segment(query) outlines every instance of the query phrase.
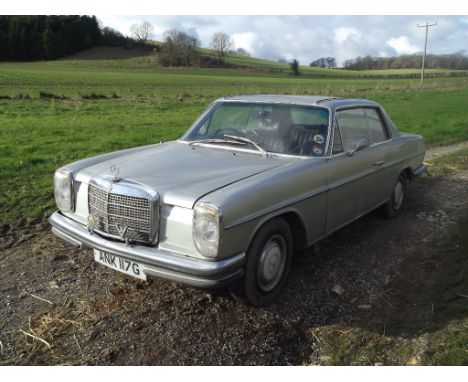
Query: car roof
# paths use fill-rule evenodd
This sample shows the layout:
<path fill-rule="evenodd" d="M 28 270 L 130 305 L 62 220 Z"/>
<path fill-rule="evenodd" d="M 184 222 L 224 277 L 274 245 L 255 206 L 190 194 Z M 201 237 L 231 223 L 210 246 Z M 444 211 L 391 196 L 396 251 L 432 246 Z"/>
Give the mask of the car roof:
<path fill-rule="evenodd" d="M 217 100 L 216 102 L 248 102 L 271 103 L 279 103 L 300 105 L 307 106 L 315 106 L 319 105 L 333 109 L 340 107 L 351 106 L 379 106 L 376 102 L 364 99 L 344 98 L 329 96 L 319 96 L 297 95 L 285 95 L 263 94 L 257 94 L 253 95 L 241 95 L 225 97 Z"/>

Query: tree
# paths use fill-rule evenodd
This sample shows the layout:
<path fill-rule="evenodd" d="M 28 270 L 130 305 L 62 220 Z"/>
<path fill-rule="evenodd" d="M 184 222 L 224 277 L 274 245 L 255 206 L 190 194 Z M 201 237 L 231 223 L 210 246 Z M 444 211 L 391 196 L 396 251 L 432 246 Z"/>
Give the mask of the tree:
<path fill-rule="evenodd" d="M 150 39 L 152 35 L 154 30 L 153 25 L 146 21 L 144 21 L 140 24 L 133 24 L 130 29 L 131 32 L 134 38 L 138 41 L 142 43 L 146 43 L 148 39 Z"/>
<path fill-rule="evenodd" d="M 0 16 L 0 59 L 5 60 L 25 60 L 54 59 L 60 57 L 88 48 L 97 44 L 101 33 L 99 28 L 97 19 L 93 16 L 62 16 Z"/>
<path fill-rule="evenodd" d="M 336 59 L 333 57 L 328 57 L 326 58 L 327 68 L 336 68 L 337 64 L 336 63 Z"/>
<path fill-rule="evenodd" d="M 210 48 L 216 52 L 220 63 L 223 63 L 226 55 L 229 51 L 234 49 L 234 43 L 230 36 L 225 33 L 221 32 L 217 32 L 212 36 L 210 44 Z"/>
<path fill-rule="evenodd" d="M 123 46 L 127 43 L 127 38 L 125 37 L 119 32 L 109 27 L 105 27 L 101 29 L 101 36 L 99 42 L 100 45 L 109 46 Z"/>
<path fill-rule="evenodd" d="M 54 35 L 50 28 L 47 28 L 43 33 L 43 47 L 46 59 L 52 59 L 56 57 L 56 48 L 54 44 Z"/>
<path fill-rule="evenodd" d="M 291 71 L 292 71 L 295 76 L 299 76 L 300 75 L 299 66 L 299 61 L 297 59 L 293 59 L 293 60 L 290 64 Z"/>
<path fill-rule="evenodd" d="M 166 31 L 164 35 L 164 39 L 159 56 L 159 61 L 162 66 L 188 66 L 196 64 L 199 59 L 199 54 L 196 48 L 199 46 L 199 42 L 196 38 L 173 28 L 172 30 Z"/>
<path fill-rule="evenodd" d="M 336 63 L 336 59 L 333 57 L 323 57 L 309 63 L 311 64 L 308 65 L 312 67 L 330 68 L 334 68 L 337 66 Z"/>
<path fill-rule="evenodd" d="M 250 57 L 250 53 L 244 49 L 243 48 L 239 48 L 236 50 L 236 54 L 239 55 L 243 56 Z"/>

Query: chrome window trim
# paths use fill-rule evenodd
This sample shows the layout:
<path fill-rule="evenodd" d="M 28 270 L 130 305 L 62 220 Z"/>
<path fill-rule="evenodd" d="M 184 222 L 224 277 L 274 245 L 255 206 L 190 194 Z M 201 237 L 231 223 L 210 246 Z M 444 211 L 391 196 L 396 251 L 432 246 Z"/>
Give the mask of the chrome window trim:
<path fill-rule="evenodd" d="M 382 112 L 380 107 L 373 108 L 371 107 L 366 108 L 375 110 L 380 121 L 382 127 L 383 127 L 385 135 L 386 135 L 387 139 L 383 141 L 375 142 L 377 144 L 386 141 L 388 141 L 391 136 L 390 130 L 387 125 L 385 120 L 383 117 Z"/>
<path fill-rule="evenodd" d="M 260 156 L 264 158 L 273 157 L 289 158 L 293 158 L 305 160 L 310 159 L 321 159 L 326 158 L 321 156 L 308 156 L 302 155 L 287 154 L 272 152 L 267 152 L 266 156 L 261 152 L 256 150 L 248 149 L 241 148 L 233 146 L 225 147 L 221 145 L 199 142 L 196 145 L 210 148 L 210 149 L 227 151 L 232 152 L 239 152 L 245 154 L 252 154 Z M 183 144 L 190 145 L 191 141 L 178 140 L 178 142 Z"/>
<path fill-rule="evenodd" d="M 372 143 L 367 147 L 362 150 L 367 150 L 367 149 L 376 147 L 393 141 L 393 137 L 391 133 L 391 129 L 388 128 L 387 121 L 382 116 L 381 109 L 379 106 L 365 105 L 358 105 L 354 104 L 352 105 L 340 106 L 335 109 L 334 116 L 334 123 L 338 128 L 340 132 L 340 136 L 342 136 L 341 129 L 336 119 L 336 114 L 341 111 L 348 109 L 364 108 L 368 108 L 377 110 L 380 119 L 387 133 L 388 139 L 383 141 Z M 338 157 L 346 155 L 346 151 L 336 154 L 332 155 L 332 148 L 331 146 L 330 154 L 325 158 L 329 159 Z M 333 135 L 335 129 L 332 129 Z M 331 141 L 333 146 L 333 139 L 332 141 Z"/>
<path fill-rule="evenodd" d="M 303 104 L 295 102 L 284 102 L 278 101 L 274 102 L 266 101 L 259 101 L 219 99 L 214 101 L 203 114 L 184 134 L 181 138 L 176 141 L 186 144 L 192 142 L 185 139 L 199 123 L 204 123 L 208 113 L 217 105 L 223 103 L 239 103 L 256 104 L 267 105 L 271 104 L 278 105 L 294 105 L 302 107 L 317 108 L 323 109 L 328 111 L 327 141 L 325 146 L 324 153 L 328 153 L 330 146 L 330 140 L 333 111 L 330 107 L 319 105 L 315 103 L 311 104 Z M 267 152 L 269 156 L 272 155 L 296 158 L 326 158 L 327 156 L 298 155 L 272 152 Z M 258 153 L 258 151 L 249 150 L 236 148 L 234 147 L 235 150 L 240 151 Z M 233 147 L 230 147 L 229 150 L 232 151 Z M 210 144 L 203 144 L 201 141 L 200 144 L 208 145 Z M 220 145 L 216 145 L 217 148 Z"/>
<path fill-rule="evenodd" d="M 392 133 L 391 129 L 388 128 L 387 122 L 385 118 L 383 118 L 382 107 L 379 105 L 364 105 L 353 104 L 349 105 L 339 106 L 335 108 L 335 116 L 337 114 L 336 113 L 347 109 L 355 109 L 359 108 L 364 109 L 372 109 L 376 110 L 382 123 L 389 138 L 389 141 L 392 137 Z"/>

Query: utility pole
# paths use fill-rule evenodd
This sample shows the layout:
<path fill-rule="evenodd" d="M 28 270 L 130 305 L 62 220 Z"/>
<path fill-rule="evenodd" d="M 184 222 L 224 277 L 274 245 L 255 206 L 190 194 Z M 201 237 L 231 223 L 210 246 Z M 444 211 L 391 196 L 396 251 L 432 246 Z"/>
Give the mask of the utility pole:
<path fill-rule="evenodd" d="M 423 27 L 426 28 L 425 37 L 425 42 L 423 58 L 422 62 L 421 81 L 421 88 L 423 88 L 424 73 L 425 67 L 426 50 L 427 48 L 428 31 L 429 27 L 431 27 L 437 25 L 437 20 L 435 23 L 431 24 L 430 25 L 427 21 L 425 25 L 421 25 L 417 24 L 418 29 L 419 28 Z"/>

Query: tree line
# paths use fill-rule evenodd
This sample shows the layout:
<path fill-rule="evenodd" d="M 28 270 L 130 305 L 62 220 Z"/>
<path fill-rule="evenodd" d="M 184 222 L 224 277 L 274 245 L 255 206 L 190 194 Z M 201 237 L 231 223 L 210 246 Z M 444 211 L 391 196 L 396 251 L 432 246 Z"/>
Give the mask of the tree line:
<path fill-rule="evenodd" d="M 85 49 L 89 48 L 98 44 L 101 36 L 101 32 L 97 20 L 95 16 L 0 16 L 0 60 L 29 60 L 52 59 L 58 58 Z"/>
<path fill-rule="evenodd" d="M 248 57 L 249 53 L 242 49 L 234 52 L 234 42 L 230 36 L 222 32 L 214 33 L 211 39 L 210 48 L 215 52 L 215 58 L 200 54 L 200 43 L 197 38 L 179 30 L 173 29 L 165 32 L 163 42 L 154 44 L 150 41 L 154 27 L 146 21 L 131 26 L 132 38 L 123 35 L 119 32 L 109 27 L 101 27 L 95 16 L 0 16 L 0 60 L 31 60 L 56 59 L 98 45 L 130 48 L 136 46 L 148 48 L 157 52 L 159 63 L 164 66 L 202 66 L 225 65 L 226 54 L 234 53 Z"/>
<path fill-rule="evenodd" d="M 346 60 L 343 65 L 345 69 L 358 70 L 389 69 L 402 69 L 421 68 L 422 56 L 421 54 L 412 54 L 410 55 L 404 55 L 393 57 L 371 57 L 373 56 L 358 57 L 354 59 Z M 444 54 L 440 55 L 428 54 L 426 55 L 425 68 L 444 69 L 453 69 L 468 70 L 468 57 L 464 55 L 464 52 L 457 52 L 452 54 Z"/>
<path fill-rule="evenodd" d="M 248 52 L 241 48 L 234 50 L 234 43 L 231 37 L 225 33 L 219 32 L 213 34 L 209 45 L 215 57 L 201 53 L 200 42 L 197 38 L 179 30 L 173 29 L 165 32 L 162 43 L 151 43 L 153 26 L 146 21 L 131 26 L 132 39 L 109 27 L 101 27 L 95 16 L 71 16 L 0 16 L 0 60 L 29 60 L 56 59 L 97 45 L 130 47 L 140 46 L 157 51 L 160 65 L 165 66 L 226 66 L 225 59 L 228 54 L 249 56 Z M 343 68 L 353 70 L 394 69 L 420 68 L 421 64 L 421 54 L 413 54 L 394 57 L 376 57 L 368 56 L 345 60 Z M 468 69 L 468 58 L 463 51 L 451 54 L 439 55 L 430 54 L 426 56 L 426 68 Z M 328 68 L 337 67 L 335 57 L 322 57 L 311 62 L 309 66 Z M 300 75 L 298 60 L 293 60 L 289 65 L 294 76 Z"/>
<path fill-rule="evenodd" d="M 162 43 L 158 48 L 159 63 L 163 66 L 224 66 L 226 56 L 233 53 L 234 46 L 234 42 L 230 36 L 222 32 L 217 32 L 212 35 L 210 42 L 210 47 L 215 54 L 214 58 L 206 55 L 202 55 L 200 49 L 200 42 L 197 38 L 179 30 L 173 29 L 164 33 L 164 38 Z M 237 51 L 237 54 L 245 56 L 249 54 L 243 49 Z"/>

